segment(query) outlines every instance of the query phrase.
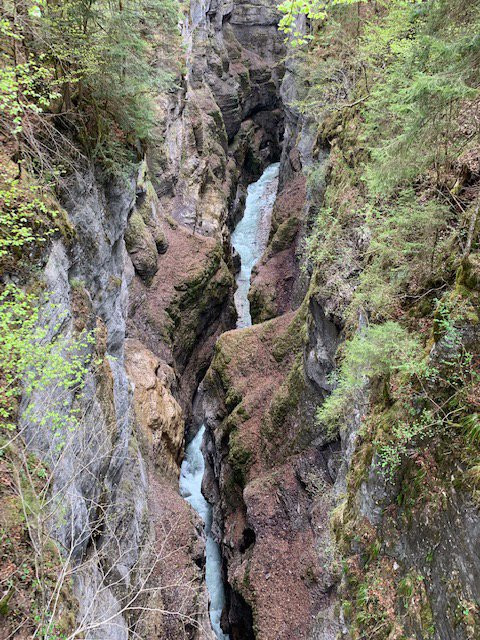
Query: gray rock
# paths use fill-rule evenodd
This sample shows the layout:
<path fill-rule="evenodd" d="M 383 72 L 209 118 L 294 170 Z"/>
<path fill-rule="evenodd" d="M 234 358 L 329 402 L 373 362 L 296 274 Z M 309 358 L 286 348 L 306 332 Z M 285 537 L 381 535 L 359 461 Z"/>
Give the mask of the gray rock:
<path fill-rule="evenodd" d="M 76 230 L 76 242 L 69 254 L 60 241 L 54 241 L 43 276 L 50 300 L 41 310 L 41 323 L 45 328 L 48 341 L 67 346 L 77 339 L 74 328 L 75 310 L 72 306 L 72 286 L 81 287 L 88 295 L 92 307 L 87 329 L 93 329 L 96 317 L 104 323 L 104 337 L 97 335 L 97 346 L 104 341 L 104 364 L 87 374 L 82 396 L 59 388 L 53 383 L 24 399 L 21 408 L 21 424 L 27 444 L 50 465 L 54 472 L 51 525 L 53 534 L 78 567 L 75 577 L 75 591 L 81 604 L 79 621 L 88 639 L 121 640 L 128 637 L 128 629 L 121 613 L 121 599 L 127 589 L 135 588 L 135 570 L 147 532 L 146 479 L 143 462 L 136 448 L 132 429 L 130 384 L 123 365 L 123 352 L 127 296 L 127 280 L 132 278 L 125 266 L 124 236 L 128 216 L 134 204 L 134 183 L 100 185 L 90 170 L 82 176 L 77 176 L 68 187 L 65 204 Z M 72 426 L 68 419 L 52 433 L 52 425 L 40 419 L 48 407 L 58 408 L 60 399 L 65 410 L 76 408 L 81 416 Z M 93 354 L 94 346 L 90 344 L 78 351 L 84 359 Z M 109 582 L 104 575 L 118 577 Z"/>

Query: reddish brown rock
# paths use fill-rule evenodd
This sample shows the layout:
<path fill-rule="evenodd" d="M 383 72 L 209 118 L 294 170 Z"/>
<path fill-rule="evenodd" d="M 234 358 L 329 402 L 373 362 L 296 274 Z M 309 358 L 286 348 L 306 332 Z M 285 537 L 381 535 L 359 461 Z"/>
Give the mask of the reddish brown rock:
<path fill-rule="evenodd" d="M 233 277 L 227 266 L 221 245 L 213 239 L 195 234 L 187 228 L 172 222 L 165 224 L 165 234 L 169 247 L 166 253 L 157 257 L 158 271 L 148 284 L 137 276 L 130 285 L 130 303 L 128 325 L 129 336 L 140 340 L 148 349 L 174 369 L 176 380 L 175 394 L 189 420 L 192 400 L 202 372 L 208 367 L 213 346 L 218 335 L 231 325 L 233 317 L 232 299 Z"/>
<path fill-rule="evenodd" d="M 262 322 L 296 308 L 302 298 L 297 292 L 300 273 L 300 261 L 298 256 L 301 226 L 304 218 L 304 213 L 306 193 L 304 176 L 300 175 L 287 185 L 278 196 L 273 210 L 271 231 L 268 245 L 258 265 L 254 268 L 251 288 L 248 296 L 250 302 L 252 319 L 254 323 Z"/>
<path fill-rule="evenodd" d="M 228 332 L 218 340 L 215 356 L 204 383 L 207 430 L 207 472 L 204 485 L 207 495 L 217 502 L 214 512 L 216 533 L 221 540 L 230 587 L 228 615 L 233 639 L 255 636 L 256 640 L 295 640 L 310 637 L 319 618 L 331 620 L 337 576 L 327 515 L 332 505 L 332 482 L 328 469 L 328 461 L 332 452 L 331 445 L 316 442 L 316 432 L 312 430 L 315 394 L 303 373 L 302 358 L 305 312 L 303 307 L 295 313 L 290 312 L 273 320 L 246 329 Z M 335 638 L 334 623 L 323 624 L 324 638 Z"/>

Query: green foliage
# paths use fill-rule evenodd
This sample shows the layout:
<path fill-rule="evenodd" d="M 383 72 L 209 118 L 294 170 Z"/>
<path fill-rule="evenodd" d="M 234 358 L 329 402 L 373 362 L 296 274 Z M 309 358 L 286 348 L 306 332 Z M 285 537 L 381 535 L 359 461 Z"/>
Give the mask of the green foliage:
<path fill-rule="evenodd" d="M 59 215 L 58 208 L 45 195 L 46 190 L 31 180 L 21 179 L 15 176 L 10 163 L 5 162 L 4 169 L 4 174 L 0 180 L 0 272 L 2 263 L 7 263 L 15 258 L 18 262 L 25 257 L 25 249 L 32 249 L 45 243 L 52 234 L 57 230 L 54 225 Z"/>
<path fill-rule="evenodd" d="M 303 34 L 298 28 L 297 23 L 299 16 L 305 16 L 312 21 L 326 20 L 329 10 L 338 5 L 352 5 L 368 1 L 366 0 L 284 0 L 277 8 L 283 15 L 279 23 L 279 29 L 290 36 L 290 42 L 294 47 L 299 45 L 304 44 L 314 37 L 310 34 Z"/>
<path fill-rule="evenodd" d="M 44 301 L 42 311 L 39 298 L 34 294 L 26 293 L 14 285 L 9 285 L 0 294 L 0 422 L 3 429 L 10 431 L 16 429 L 16 409 L 20 396 L 27 402 L 41 392 L 46 392 L 44 403 L 39 407 L 35 401 L 27 405 L 22 414 L 23 423 L 31 422 L 39 426 L 48 424 L 54 438 L 58 438 L 58 446 L 62 446 L 62 438 L 67 431 L 74 429 L 78 418 L 76 410 L 72 403 L 71 393 L 79 393 L 91 361 L 89 345 L 94 342 L 94 335 L 86 332 L 75 338 L 61 337 L 50 341 L 48 330 L 41 322 L 42 314 L 55 313 L 56 309 L 53 304 Z M 65 318 L 58 312 L 57 326 L 53 329 L 57 332 Z"/>
<path fill-rule="evenodd" d="M 393 422 L 387 442 L 378 443 L 378 454 L 380 467 L 387 478 L 393 478 L 395 472 L 398 468 L 402 460 L 413 447 L 425 438 L 429 438 L 439 433 L 442 426 L 442 423 L 432 411 L 426 410 L 421 412 L 420 416 L 416 420 L 408 419 L 408 413 L 405 418 Z"/>
<path fill-rule="evenodd" d="M 421 293 L 427 282 L 437 283 L 442 277 L 447 277 L 449 264 L 444 259 L 449 250 L 450 236 L 454 231 L 449 225 L 450 212 L 448 207 L 441 201 L 434 197 L 430 199 L 419 199 L 412 188 L 398 193 L 394 201 L 382 203 L 368 208 L 365 218 L 371 233 L 371 238 L 366 256 L 368 264 L 362 273 L 352 309 L 354 313 L 359 306 L 377 321 L 393 316 L 400 300 L 408 295 L 412 298 Z"/>
<path fill-rule="evenodd" d="M 0 189 L 0 258 L 6 256 L 11 250 L 21 248 L 34 242 L 46 242 L 46 236 L 35 234 L 34 227 L 42 217 L 50 216 L 55 217 L 56 213 L 49 210 L 43 199 L 35 197 L 35 187 L 31 187 L 32 198 L 23 199 L 18 180 L 8 180 L 4 189 Z M 47 234 L 54 231 L 48 230 Z"/>
<path fill-rule="evenodd" d="M 318 299 L 327 300 L 331 313 L 345 320 L 345 342 L 340 349 L 341 359 L 332 394 L 318 411 L 317 419 L 336 434 L 349 426 L 360 426 L 347 482 L 346 506 L 336 530 L 351 569 L 342 590 L 348 604 L 345 617 L 352 637 L 402 637 L 413 629 L 430 638 L 436 632 L 422 576 L 396 574 L 387 555 L 371 543 L 385 533 L 382 544 L 391 542 L 391 526 L 367 528 L 358 507 L 358 492 L 364 480 L 375 474 L 394 481 L 389 490 L 402 486 L 396 511 L 392 504 L 383 511 L 383 523 L 391 522 L 394 527 L 421 505 L 422 514 L 445 508 L 451 483 L 477 497 L 480 484 L 480 445 L 478 336 L 479 316 L 478 273 L 478 166 L 479 131 L 477 119 L 480 59 L 480 2 L 455 0 L 381 0 L 356 7 L 359 12 L 336 6 L 313 29 L 309 50 L 297 56 L 298 68 L 306 87 L 296 106 L 311 120 L 317 121 L 320 141 L 330 148 L 326 190 L 322 190 L 322 170 L 311 171 L 310 188 L 315 218 L 307 245 L 310 271 Z M 358 331 L 359 318 L 370 326 Z"/>
<path fill-rule="evenodd" d="M 417 3 L 406 0 L 388 0 L 378 12 L 366 13 L 354 39 L 348 37 L 352 24 L 349 11 L 337 11 L 326 19 L 315 40 L 303 72 L 309 89 L 302 101 L 303 111 L 321 121 L 325 137 L 334 140 L 327 190 L 318 209 L 307 247 L 310 263 L 316 266 L 317 279 L 326 290 L 321 293 L 336 300 L 350 274 L 356 270 L 354 291 L 345 314 L 349 328 L 355 327 L 360 314 L 376 324 L 347 342 L 336 388 L 319 412 L 319 419 L 333 427 L 340 425 L 367 384 L 380 378 L 388 388 L 390 377 L 404 370 L 403 386 L 410 377 L 429 387 L 435 379 L 453 416 L 436 409 L 432 392 L 424 412 L 413 411 L 408 400 L 401 398 L 403 419 L 393 415 L 390 427 L 377 443 L 385 469 L 394 469 L 409 446 L 444 429 L 458 418 L 461 406 L 468 415 L 469 402 L 461 387 L 472 390 L 472 357 L 463 349 L 455 318 L 476 323 L 479 318 L 470 304 L 457 296 L 454 308 L 437 307 L 433 329 L 436 340 L 441 339 L 447 356 L 428 372 L 421 356 L 421 340 L 400 327 L 405 323 L 405 310 L 429 294 L 443 288 L 454 272 L 455 248 L 458 256 L 459 219 L 444 191 L 448 184 L 453 187 L 452 167 L 468 136 L 476 131 L 460 113 L 477 95 L 477 79 L 471 71 L 479 65 L 478 40 L 479 7 L 477 2 L 443 20 L 448 9 L 446 1 Z M 309 179 L 315 183 L 315 170 Z"/>
<path fill-rule="evenodd" d="M 345 346 L 344 355 L 334 390 L 317 412 L 317 420 L 333 428 L 336 427 L 344 421 L 351 412 L 352 406 L 355 400 L 360 398 L 369 383 L 376 379 L 384 378 L 394 373 L 400 372 L 406 376 L 411 375 L 421 370 L 421 348 L 419 342 L 397 323 L 389 321 L 381 325 L 372 325 L 365 330 L 355 335 Z"/>
<path fill-rule="evenodd" d="M 453 310 L 448 301 L 441 301 L 437 306 L 437 323 L 440 327 L 438 337 L 441 341 L 438 354 L 433 363 L 425 363 L 413 372 L 422 392 L 415 403 L 410 393 L 408 384 L 398 395 L 397 402 L 392 413 L 389 417 L 389 430 L 380 434 L 376 443 L 380 465 L 386 475 L 392 477 L 404 458 L 419 445 L 454 430 L 459 431 L 470 454 L 478 450 L 480 431 L 475 396 L 480 379 L 473 356 L 463 345 L 461 333 L 456 324 L 459 320 L 458 309 Z M 473 462 L 477 463 L 478 457 L 474 453 Z"/>
<path fill-rule="evenodd" d="M 38 170 L 53 171 L 60 158 L 74 152 L 74 148 L 64 132 L 69 130 L 89 155 L 102 161 L 105 166 L 114 171 L 134 156 L 134 143 L 149 139 L 154 123 L 154 98 L 158 91 L 170 88 L 179 69 L 178 57 L 170 55 L 178 47 L 177 0 L 121 0 L 117 3 L 109 0 L 67 0 L 58 4 L 41 0 L 28 0 L 20 6 L 8 1 L 2 5 L 0 23 L 4 42 L 0 50 L 1 132 L 14 140 L 14 152 L 19 162 L 28 162 Z M 65 157 L 63 164 L 69 168 Z"/>
<path fill-rule="evenodd" d="M 473 413 L 463 417 L 460 421 L 460 425 L 468 442 L 477 445 L 480 443 L 480 415 L 477 413 Z"/>
<path fill-rule="evenodd" d="M 14 135 L 21 132 L 25 121 L 31 116 L 39 114 L 60 96 L 53 69 L 43 65 L 33 57 L 25 62 L 14 64 L 7 64 L 0 68 L 0 111 L 4 120 L 9 124 L 10 134 Z M 6 37 L 15 38 L 13 34 Z"/>
<path fill-rule="evenodd" d="M 373 72 L 373 85 L 365 109 L 365 137 L 371 149 L 373 162 L 368 165 L 366 175 L 371 190 L 376 193 L 389 193 L 398 185 L 416 179 L 428 169 L 434 168 L 436 184 L 441 184 L 463 142 L 460 133 L 458 116 L 466 100 L 475 99 L 478 95 L 478 83 L 472 71 L 478 64 L 480 42 L 476 36 L 480 22 L 478 6 L 469 22 L 463 25 L 438 27 L 438 15 L 445 3 L 423 3 L 419 6 L 404 1 L 392 3 L 392 7 L 383 20 L 367 28 L 363 39 L 362 52 Z"/>
<path fill-rule="evenodd" d="M 20 626 L 27 638 L 40 638 L 44 640 L 65 640 L 74 626 L 77 609 L 73 594 L 70 573 L 56 543 L 49 536 L 49 528 L 44 525 L 50 516 L 48 507 L 52 478 L 47 467 L 24 449 L 18 439 L 14 445 L 8 444 L 0 433 L 0 467 L 3 480 L 0 490 L 0 569 L 4 578 L 4 595 L 0 599 L 0 610 L 2 617 L 2 630 L 13 638 Z"/>

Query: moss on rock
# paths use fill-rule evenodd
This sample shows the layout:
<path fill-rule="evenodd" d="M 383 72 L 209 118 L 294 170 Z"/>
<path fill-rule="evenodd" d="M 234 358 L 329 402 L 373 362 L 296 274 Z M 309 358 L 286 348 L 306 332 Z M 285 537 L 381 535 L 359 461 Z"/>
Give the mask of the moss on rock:
<path fill-rule="evenodd" d="M 199 274 L 176 287 L 178 293 L 167 309 L 171 321 L 168 331 L 168 337 L 180 362 L 186 361 L 197 343 L 199 337 L 205 330 L 211 318 L 218 316 L 223 306 L 227 304 L 229 297 L 234 285 L 234 278 L 223 258 L 223 250 L 220 244 L 217 244 L 210 254 L 204 268 Z"/>
<path fill-rule="evenodd" d="M 126 247 L 136 271 L 142 278 L 150 278 L 157 272 L 157 250 L 154 238 L 144 221 L 138 209 L 134 209 L 130 217 L 125 234 L 125 241 Z"/>
<path fill-rule="evenodd" d="M 300 220 L 294 216 L 288 218 L 278 226 L 273 236 L 269 246 L 269 253 L 275 254 L 288 248 L 292 245 L 297 234 Z"/>
<path fill-rule="evenodd" d="M 248 299 L 250 303 L 250 311 L 253 323 L 256 324 L 272 319 L 276 316 L 275 295 L 272 291 L 267 293 L 265 289 L 253 284 L 248 294 Z"/>

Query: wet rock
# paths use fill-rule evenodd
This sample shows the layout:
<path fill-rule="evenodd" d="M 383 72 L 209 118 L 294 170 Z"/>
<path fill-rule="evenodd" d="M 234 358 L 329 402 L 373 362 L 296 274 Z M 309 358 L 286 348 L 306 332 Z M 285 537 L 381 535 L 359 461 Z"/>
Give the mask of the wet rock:
<path fill-rule="evenodd" d="M 334 359 L 340 340 L 340 333 L 339 329 L 330 319 L 326 317 L 324 312 L 318 301 L 313 297 L 309 301 L 308 332 L 308 341 L 305 347 L 304 360 L 304 370 L 309 379 L 315 385 L 319 392 L 325 396 L 333 389 L 329 377 L 334 368 Z"/>
<path fill-rule="evenodd" d="M 165 253 L 168 248 L 168 243 L 160 221 L 159 208 L 160 207 L 158 197 L 151 182 L 147 174 L 141 185 L 142 189 L 139 194 L 139 186 L 137 183 L 137 189 L 136 208 L 142 219 L 147 226 L 154 240 L 158 253 L 161 254 Z"/>
<path fill-rule="evenodd" d="M 90 170 L 72 179 L 65 193 L 65 206 L 76 229 L 76 241 L 68 253 L 60 241 L 54 241 L 44 275 L 45 287 L 53 304 L 42 310 L 41 321 L 51 342 L 58 337 L 68 340 L 74 329 L 75 298 L 71 286 L 81 287 L 89 299 L 89 310 L 83 321 L 87 330 L 97 327 L 96 343 L 86 348 L 102 363 L 87 373 L 83 393 L 78 399 L 73 392 L 62 392 L 63 406 L 76 407 L 81 418 L 72 432 L 66 420 L 56 438 L 52 434 L 50 424 L 39 419 L 46 407 L 55 400 L 57 392 L 54 382 L 24 401 L 21 420 L 27 444 L 43 459 L 55 469 L 54 490 L 62 498 L 62 518 L 52 523 L 54 537 L 68 550 L 72 551 L 75 591 L 80 603 L 80 618 L 92 638 L 113 639 L 128 637 L 127 625 L 120 611 L 119 598 L 124 594 L 125 580 L 113 588 L 103 582 L 104 570 L 119 576 L 130 576 L 148 531 L 145 525 L 146 508 L 146 479 L 144 465 L 135 443 L 131 418 L 131 402 L 130 385 L 123 366 L 123 352 L 127 295 L 127 279 L 124 270 L 125 247 L 123 237 L 134 202 L 134 181 L 121 185 L 115 183 L 101 184 Z M 95 536 L 105 553 L 86 553 Z M 110 525 L 98 536 L 105 522 Z M 58 437 L 62 438 L 63 446 L 58 448 Z M 104 624 L 110 613 L 114 617 Z M 135 588 L 134 579 L 129 587 Z"/>
<path fill-rule="evenodd" d="M 276 29 L 277 10 L 274 3 L 269 0 L 253 5 L 247 3 L 218 0 L 209 4 L 208 10 L 201 1 L 191 2 L 190 13 L 186 20 L 185 31 L 188 47 L 186 84 L 176 96 L 158 97 L 158 136 L 166 141 L 150 151 L 148 161 L 153 173 L 155 186 L 164 212 L 203 235 L 221 237 L 225 225 L 229 223 L 229 215 L 240 182 L 258 177 L 266 164 L 279 157 L 283 115 L 278 93 L 283 69 L 280 61 L 284 52 L 283 38 Z M 249 118 L 254 129 L 246 137 L 244 124 Z"/>
<path fill-rule="evenodd" d="M 241 260 L 240 256 L 237 251 L 233 248 L 232 251 L 232 258 L 233 270 L 235 275 L 238 274 L 241 268 Z"/>

